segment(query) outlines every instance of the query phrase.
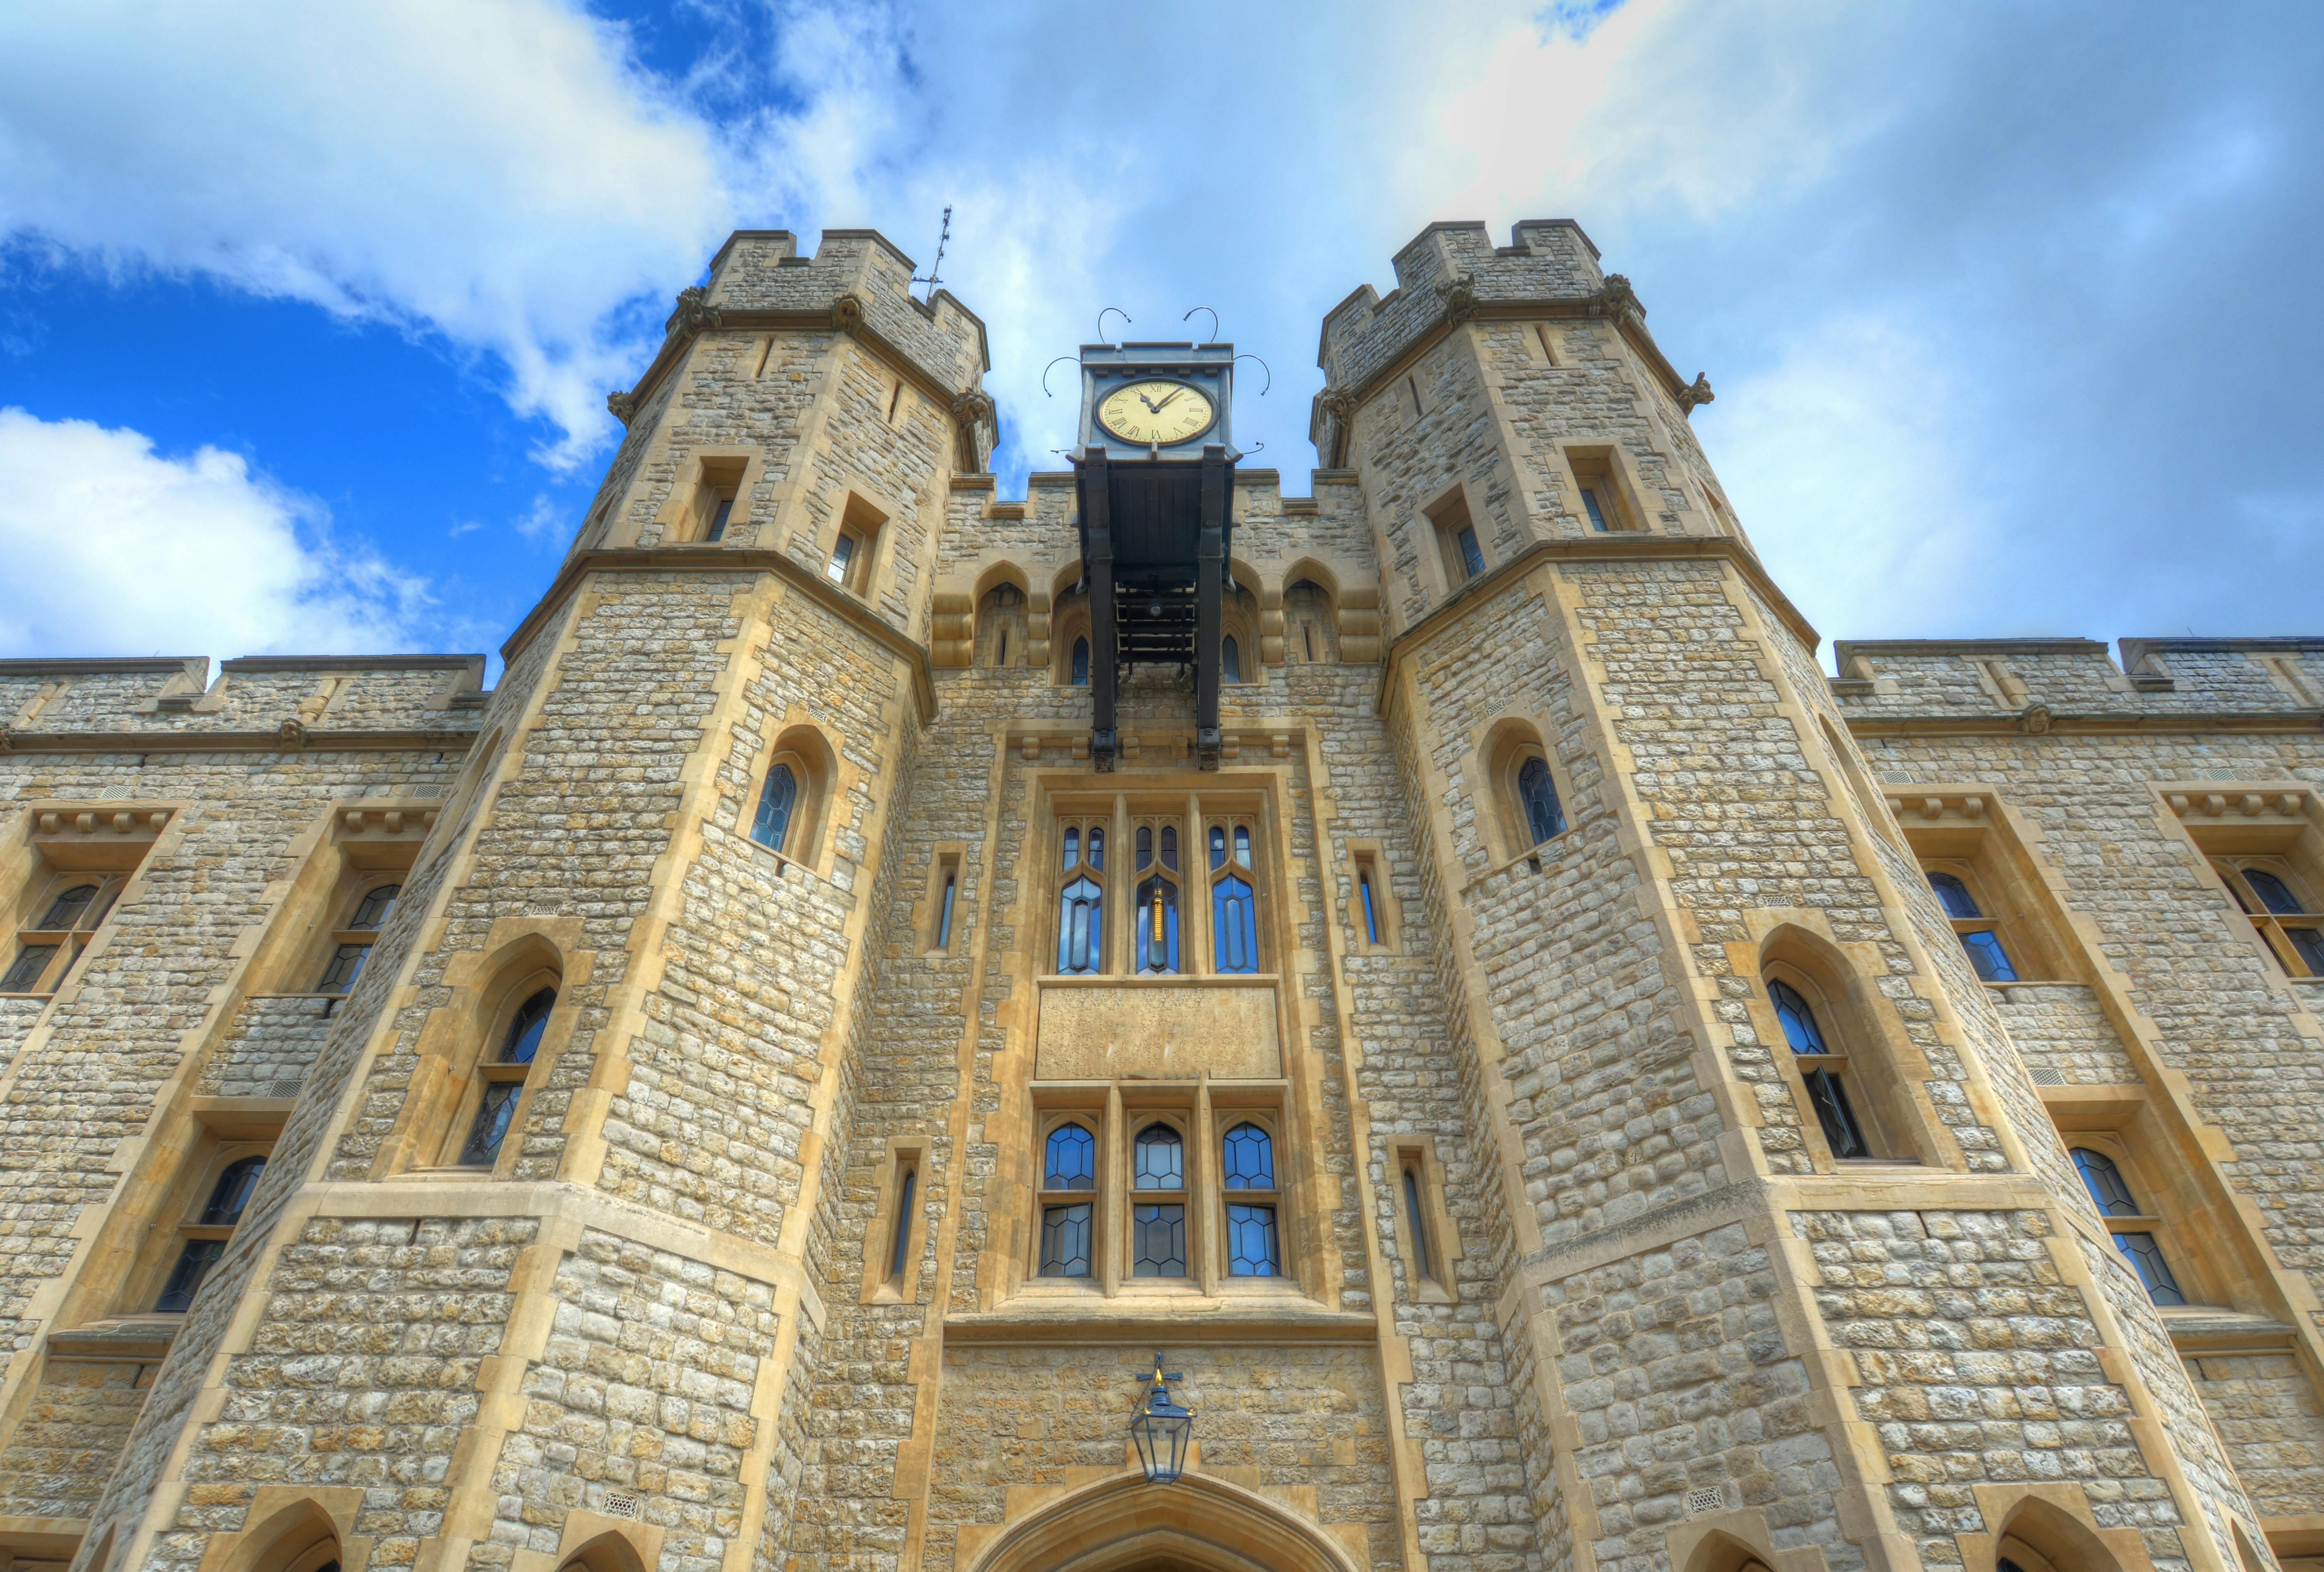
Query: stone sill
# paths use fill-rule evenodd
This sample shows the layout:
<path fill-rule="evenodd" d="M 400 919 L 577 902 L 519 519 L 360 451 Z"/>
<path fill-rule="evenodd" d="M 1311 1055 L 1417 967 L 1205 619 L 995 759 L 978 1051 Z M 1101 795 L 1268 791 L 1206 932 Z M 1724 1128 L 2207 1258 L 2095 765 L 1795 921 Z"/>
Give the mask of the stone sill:
<path fill-rule="evenodd" d="M 154 1316 L 101 1322 L 50 1334 L 46 1348 L 51 1358 L 78 1361 L 104 1361 L 147 1364 L 158 1363 L 165 1356 L 182 1326 L 182 1316 Z"/>
<path fill-rule="evenodd" d="M 1379 1338 L 1379 1323 L 1370 1314 L 1328 1310 L 1286 1283 L 1286 1293 L 1210 1298 L 1176 1294 L 1103 1299 L 1093 1291 L 1049 1304 L 1028 1303 L 1022 1296 L 1005 1309 L 948 1315 L 943 1324 L 945 1343 L 1077 1345 L 1180 1345 L 1191 1342 L 1371 1344 Z"/>

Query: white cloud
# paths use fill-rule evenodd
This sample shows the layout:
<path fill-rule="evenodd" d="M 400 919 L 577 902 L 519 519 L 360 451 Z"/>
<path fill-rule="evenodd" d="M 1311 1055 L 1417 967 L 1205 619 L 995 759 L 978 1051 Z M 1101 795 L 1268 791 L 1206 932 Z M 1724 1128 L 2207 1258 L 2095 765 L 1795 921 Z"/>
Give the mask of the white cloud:
<path fill-rule="evenodd" d="M 323 6 L 246 0 L 155 7 L 124 0 L 75 0 L 74 5 L 0 6 L 0 229 L 120 269 L 209 275 L 244 291 L 307 301 L 337 313 L 439 332 L 461 352 L 487 354 L 505 365 L 510 404 L 558 428 L 541 457 L 569 467 L 612 430 L 603 395 L 632 375 L 661 319 L 619 328 L 609 313 L 640 293 L 664 298 L 696 274 L 730 219 L 715 135 L 629 60 L 618 31 L 558 0 L 343 0 Z"/>
<path fill-rule="evenodd" d="M 44 421 L 17 408 L 0 408 L 0 559 L 38 569 L 0 576 L 0 651 L 17 655 L 364 652 L 405 648 L 426 602 L 424 587 L 364 552 L 346 550 L 329 541 L 321 506 L 270 483 L 239 455 L 206 446 L 185 458 L 158 455 L 147 436 L 78 421 Z"/>

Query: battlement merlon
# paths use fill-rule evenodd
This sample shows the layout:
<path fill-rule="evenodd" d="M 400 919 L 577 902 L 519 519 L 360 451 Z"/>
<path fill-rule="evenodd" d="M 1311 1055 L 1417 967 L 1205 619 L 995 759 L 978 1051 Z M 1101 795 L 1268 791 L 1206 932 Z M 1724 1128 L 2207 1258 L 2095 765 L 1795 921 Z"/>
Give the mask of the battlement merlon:
<path fill-rule="evenodd" d="M 813 257 L 798 256 L 797 240 L 788 230 L 734 231 L 711 260 L 708 283 L 682 291 L 665 326 L 666 338 L 652 364 L 628 392 L 614 394 L 608 404 L 626 424 L 698 333 L 706 330 L 838 330 L 869 340 L 941 404 L 989 422 L 991 417 L 980 382 L 991 365 L 983 321 L 945 289 L 923 302 L 910 292 L 917 264 L 875 230 L 825 230 Z"/>
<path fill-rule="evenodd" d="M 1310 430 L 1320 452 L 1329 453 L 1324 429 L 1338 408 L 1364 402 L 1406 361 L 1454 328 L 1472 319 L 1557 315 L 1602 319 L 1616 324 L 1671 397 L 1690 410 L 1685 384 L 1644 328 L 1645 310 L 1626 280 L 1600 269 L 1599 250 L 1574 220 L 1560 218 L 1518 221 L 1508 246 L 1495 246 L 1483 222 L 1432 223 L 1393 258 L 1398 284 L 1385 298 L 1363 284 L 1324 316 L 1317 362 L 1326 372 L 1326 386 L 1316 397 Z"/>
<path fill-rule="evenodd" d="M 2324 706 L 2324 638 L 2190 638 L 2123 639 L 2119 666 L 2102 642 L 2084 638 L 1835 641 L 1832 690 L 1854 726 L 2007 720 L 2034 731 L 2067 724 L 2169 726 L 2200 716 L 2214 726 L 2244 716 L 2252 723 L 2311 725 Z"/>

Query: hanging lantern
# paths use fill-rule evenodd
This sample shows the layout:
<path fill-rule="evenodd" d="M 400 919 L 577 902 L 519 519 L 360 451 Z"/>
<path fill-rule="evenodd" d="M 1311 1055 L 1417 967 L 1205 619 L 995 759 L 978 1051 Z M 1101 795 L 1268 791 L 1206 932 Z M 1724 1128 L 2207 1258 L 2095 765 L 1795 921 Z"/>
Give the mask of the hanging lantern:
<path fill-rule="evenodd" d="M 1193 1412 L 1175 1404 L 1167 1387 L 1167 1381 L 1185 1379 L 1179 1373 L 1165 1373 L 1157 1353 L 1145 1399 L 1130 1429 L 1148 1482 L 1164 1484 L 1177 1480 L 1183 1473 L 1194 1418 Z"/>

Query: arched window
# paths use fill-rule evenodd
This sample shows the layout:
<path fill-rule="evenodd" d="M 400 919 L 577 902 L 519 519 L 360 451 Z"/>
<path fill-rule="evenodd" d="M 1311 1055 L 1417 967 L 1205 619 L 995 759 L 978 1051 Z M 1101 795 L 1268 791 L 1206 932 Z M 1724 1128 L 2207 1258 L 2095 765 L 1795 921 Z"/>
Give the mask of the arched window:
<path fill-rule="evenodd" d="M 1991 921 L 1984 916 L 1965 881 L 1951 874 L 1933 871 L 1927 875 L 1932 890 L 1937 896 L 1980 980 L 1990 983 L 2015 982 L 2019 977 Z"/>
<path fill-rule="evenodd" d="M 1553 778 L 1545 759 L 1537 754 L 1526 759 L 1517 768 L 1517 794 L 1532 844 L 1538 846 L 1562 834 L 1566 825 Z"/>
<path fill-rule="evenodd" d="M 1136 888 L 1136 971 L 1142 975 L 1170 975 L 1181 972 L 1179 888 L 1175 876 L 1180 870 L 1178 829 L 1175 824 L 1141 823 L 1136 832 L 1136 870 L 1144 876 Z"/>
<path fill-rule="evenodd" d="M 1227 682 L 1240 683 L 1243 680 L 1240 648 L 1237 640 L 1231 635 L 1222 636 L 1221 649 L 1221 667 L 1222 680 Z"/>
<path fill-rule="evenodd" d="M 558 997 L 555 988 L 546 987 L 537 990 L 516 1009 L 503 1035 L 497 1058 L 479 1068 L 481 1093 L 470 1131 L 456 1160 L 463 1166 L 492 1167 L 497 1161 Z"/>
<path fill-rule="evenodd" d="M 1091 1129 L 1076 1121 L 1056 1125 L 1046 1141 L 1040 1192 L 1038 1271 L 1043 1277 L 1085 1278 L 1092 1274 L 1094 1251 L 1094 1205 L 1090 1194 L 1096 1189 L 1096 1139 Z"/>
<path fill-rule="evenodd" d="M 232 1232 L 245 1209 L 266 1165 L 264 1153 L 235 1160 L 221 1171 L 201 1212 L 183 1230 L 185 1241 L 153 1308 L 160 1313 L 181 1313 L 189 1309 L 209 1271 L 222 1257 Z"/>
<path fill-rule="evenodd" d="M 375 886 L 364 892 L 350 919 L 349 928 L 361 929 L 376 929 L 383 926 L 401 892 L 400 883 L 388 883 Z"/>
<path fill-rule="evenodd" d="M 798 774 L 788 762 L 776 762 L 766 774 L 751 832 L 752 838 L 777 853 L 784 852 L 799 793 Z"/>
<path fill-rule="evenodd" d="M 1844 1160 L 1869 1157 L 1873 1154 L 1844 1084 L 1845 1058 L 1829 1044 L 1812 1007 L 1798 991 L 1781 980 L 1767 981 L 1768 996 L 1790 1047 L 1799 1063 L 1803 1082 L 1833 1158 Z"/>
<path fill-rule="evenodd" d="M 1062 860 L 1056 969 L 1060 974 L 1093 975 L 1104 969 L 1103 889 L 1106 829 L 1103 820 L 1077 820 L 1065 823 L 1061 831 Z"/>
<path fill-rule="evenodd" d="M 1141 1130 L 1133 1145 L 1133 1190 L 1139 1196 L 1131 1207 L 1131 1272 L 1138 1277 L 1185 1277 L 1187 1273 L 1184 1143 L 1177 1129 L 1158 1121 Z"/>
<path fill-rule="evenodd" d="M 72 886 L 57 893 L 37 927 L 44 930 L 69 930 L 75 928 L 98 894 L 100 886 L 96 883 L 84 883 Z"/>
<path fill-rule="evenodd" d="M 361 893 L 342 928 L 336 934 L 332 954 L 313 991 L 321 994 L 346 994 L 352 989 L 401 887 L 397 883 L 375 885 Z"/>
<path fill-rule="evenodd" d="M 1088 637 L 1077 634 L 1073 643 L 1070 659 L 1069 682 L 1071 686 L 1086 687 L 1090 682 L 1091 652 Z"/>
<path fill-rule="evenodd" d="M 1229 1129 L 1222 1142 L 1222 1189 L 1229 1194 L 1224 1205 L 1224 1232 L 1229 1274 L 1235 1276 L 1276 1276 L 1281 1271 L 1277 1205 L 1278 1191 L 1270 1136 L 1259 1124 L 1246 1121 Z"/>
<path fill-rule="evenodd" d="M 2159 1306 L 2180 1306 L 2188 1302 L 2160 1247 L 2151 1217 L 2141 1208 L 2120 1169 L 2109 1155 L 2091 1148 L 2075 1147 L 2070 1153 L 2099 1214 L 2107 1220 L 2123 1219 L 2149 1224 L 2149 1227 L 2112 1232 L 2115 1244 L 2137 1272 L 2152 1300 Z"/>
<path fill-rule="evenodd" d="M 1240 818 L 1212 822 L 1207 831 L 1211 878 L 1213 971 L 1222 974 L 1250 974 L 1259 971 L 1259 938 L 1256 921 L 1256 898 L 1252 879 L 1252 825 Z"/>

